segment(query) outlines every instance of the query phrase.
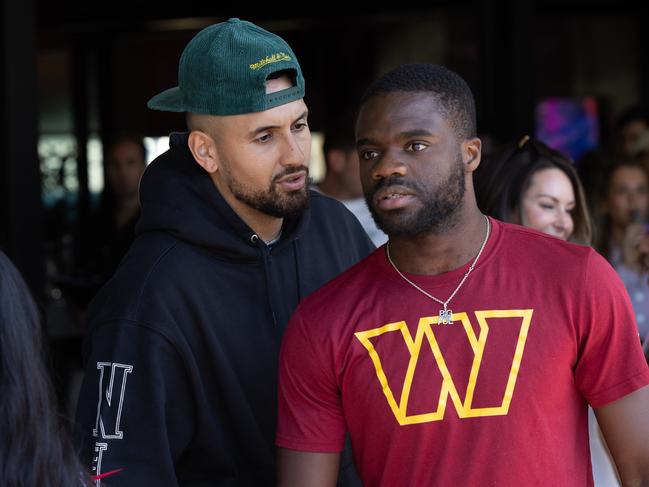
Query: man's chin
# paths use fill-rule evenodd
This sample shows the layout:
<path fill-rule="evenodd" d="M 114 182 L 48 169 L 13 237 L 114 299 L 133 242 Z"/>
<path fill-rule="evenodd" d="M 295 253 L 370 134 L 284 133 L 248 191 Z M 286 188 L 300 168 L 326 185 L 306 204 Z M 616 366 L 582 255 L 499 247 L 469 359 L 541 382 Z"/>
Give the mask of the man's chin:
<path fill-rule="evenodd" d="M 428 233 L 439 233 L 451 220 L 447 218 L 436 218 L 421 211 L 410 211 L 406 209 L 400 209 L 387 212 L 382 212 L 372 211 L 372 216 L 379 229 L 390 236 L 397 236 L 412 237 Z"/>
<path fill-rule="evenodd" d="M 408 232 L 413 225 L 412 218 L 409 218 L 408 211 L 401 209 L 385 212 L 372 208 L 371 210 L 371 214 L 378 228 L 382 230 L 385 233 L 391 235 L 400 235 Z"/>
<path fill-rule="evenodd" d="M 296 192 L 291 194 L 287 200 L 286 208 L 292 213 L 304 211 L 309 205 L 310 198 L 306 187 L 304 190 Z"/>
<path fill-rule="evenodd" d="M 304 188 L 302 189 L 283 194 L 278 200 L 278 205 L 273 209 L 272 216 L 275 216 L 285 218 L 292 218 L 300 216 L 308 207 L 310 200 L 308 190 Z"/>

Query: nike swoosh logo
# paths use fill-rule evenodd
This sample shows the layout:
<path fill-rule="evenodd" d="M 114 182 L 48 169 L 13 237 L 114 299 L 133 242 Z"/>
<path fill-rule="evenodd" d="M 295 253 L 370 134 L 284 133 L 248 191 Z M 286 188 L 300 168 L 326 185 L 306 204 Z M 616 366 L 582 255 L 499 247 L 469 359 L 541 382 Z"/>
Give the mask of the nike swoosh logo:
<path fill-rule="evenodd" d="M 113 475 L 122 471 L 123 469 L 124 468 L 120 468 L 118 469 L 117 469 L 100 474 L 93 476 L 91 476 L 91 481 L 96 481 Z"/>

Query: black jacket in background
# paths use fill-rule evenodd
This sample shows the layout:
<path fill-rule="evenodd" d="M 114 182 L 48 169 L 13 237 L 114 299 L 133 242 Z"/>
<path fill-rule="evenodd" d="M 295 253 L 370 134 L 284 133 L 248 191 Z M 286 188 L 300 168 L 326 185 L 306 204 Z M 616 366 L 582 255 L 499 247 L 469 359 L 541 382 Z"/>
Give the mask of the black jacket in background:
<path fill-rule="evenodd" d="M 86 373 L 78 405 L 77 422 L 83 433 L 82 456 L 92 475 L 104 475 L 101 485 L 139 487 L 272 486 L 275 479 L 276 374 L 279 344 L 283 330 L 298 302 L 325 282 L 367 255 L 373 247 L 357 220 L 339 202 L 312 192 L 309 209 L 296 221 L 285 221 L 280 241 L 269 250 L 223 200 L 209 176 L 195 162 L 186 145 L 186 136 L 173 134 L 171 148 L 148 167 L 141 182 L 142 213 L 137 238 L 116 273 L 91 304 L 88 321 L 90 327 L 84 353 Z"/>

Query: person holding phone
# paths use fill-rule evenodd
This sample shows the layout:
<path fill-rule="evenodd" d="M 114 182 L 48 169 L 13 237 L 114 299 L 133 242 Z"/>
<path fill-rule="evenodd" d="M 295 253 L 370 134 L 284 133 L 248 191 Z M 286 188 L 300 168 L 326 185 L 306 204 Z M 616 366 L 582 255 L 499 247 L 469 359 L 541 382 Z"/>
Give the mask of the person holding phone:
<path fill-rule="evenodd" d="M 640 338 L 646 347 L 649 335 L 649 290 L 648 277 L 649 233 L 647 225 L 649 214 L 649 174 L 644 166 L 634 161 L 624 160 L 612 165 L 605 179 L 606 183 L 598 209 L 600 214 L 599 238 L 596 247 L 606 257 L 616 270 L 624 284 L 631 299 L 635 314 Z"/>

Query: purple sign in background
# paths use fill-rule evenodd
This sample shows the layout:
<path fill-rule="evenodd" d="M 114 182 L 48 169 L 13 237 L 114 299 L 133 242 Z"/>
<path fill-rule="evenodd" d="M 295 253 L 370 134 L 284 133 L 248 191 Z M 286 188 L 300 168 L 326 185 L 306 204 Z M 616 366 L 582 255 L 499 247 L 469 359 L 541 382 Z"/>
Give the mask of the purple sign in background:
<path fill-rule="evenodd" d="M 598 146 L 599 138 L 598 103 L 594 97 L 578 98 L 545 98 L 537 104 L 535 117 L 536 127 L 536 137 L 550 146 L 564 153 L 576 161 L 587 151 Z"/>

